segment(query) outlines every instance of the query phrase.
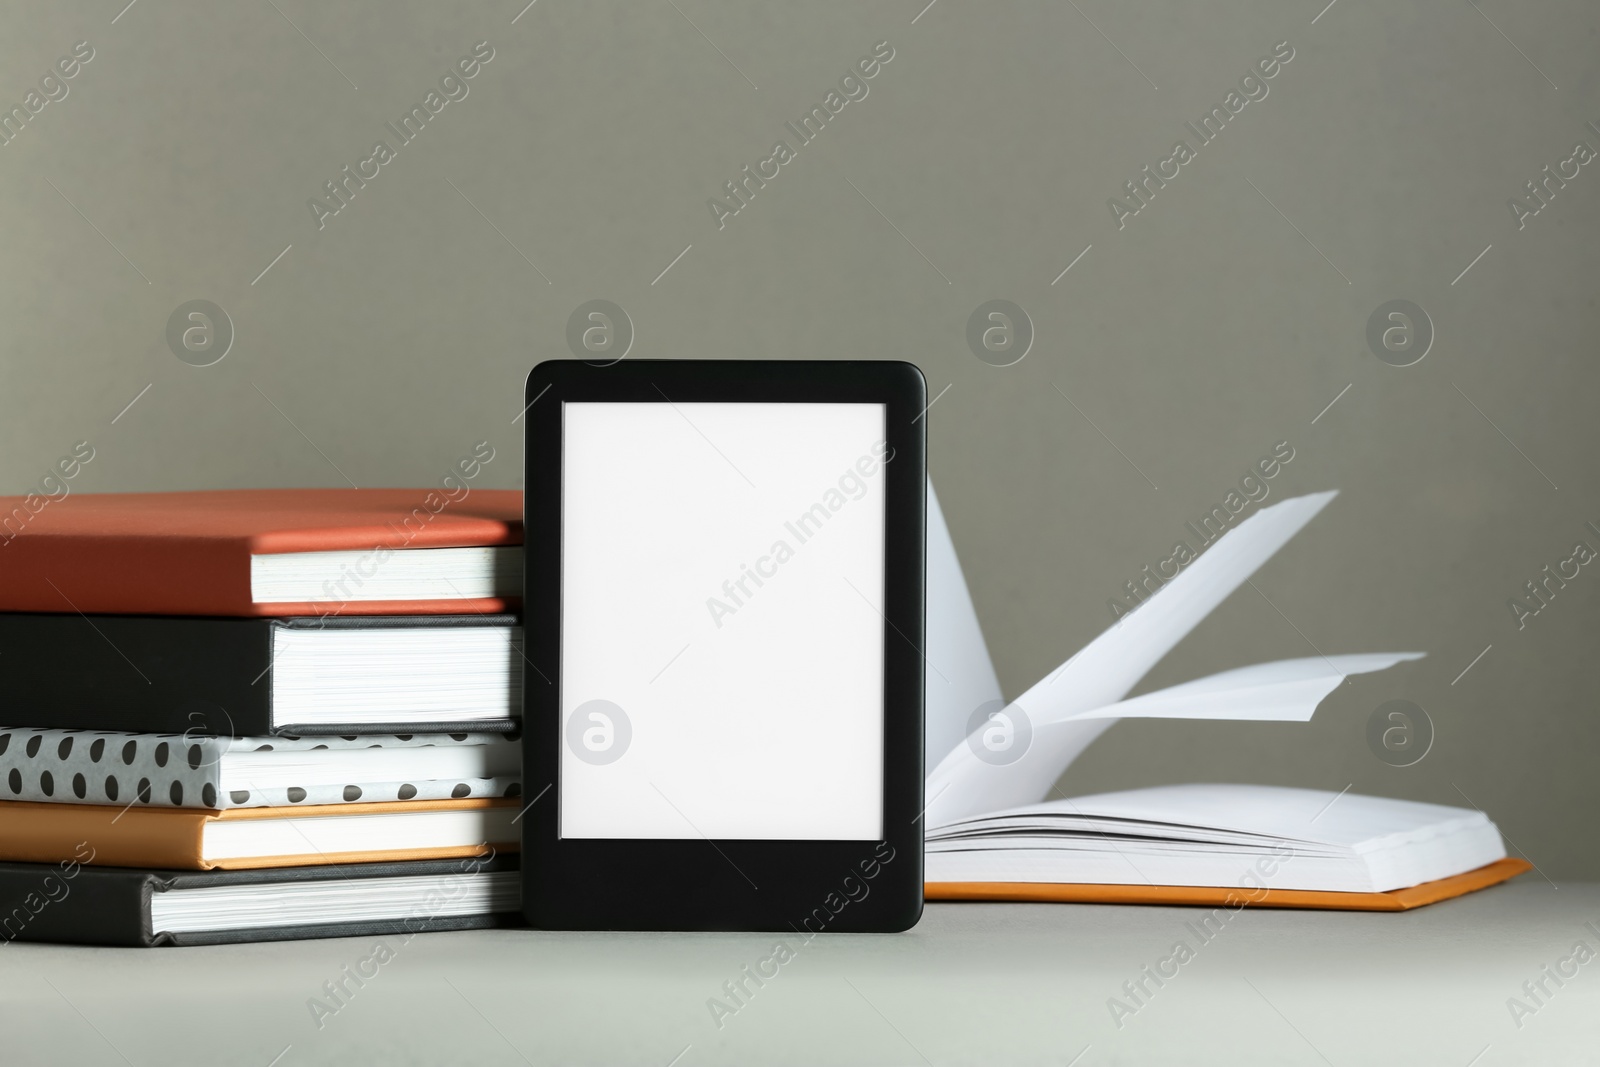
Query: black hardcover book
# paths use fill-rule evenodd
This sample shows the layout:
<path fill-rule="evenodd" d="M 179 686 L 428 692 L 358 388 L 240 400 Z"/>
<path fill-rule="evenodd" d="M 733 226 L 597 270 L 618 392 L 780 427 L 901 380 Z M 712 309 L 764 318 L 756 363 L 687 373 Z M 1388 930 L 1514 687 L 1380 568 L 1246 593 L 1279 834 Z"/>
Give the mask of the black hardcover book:
<path fill-rule="evenodd" d="M 224 736 L 325 735 L 368 733 L 493 732 L 514 729 L 521 709 L 522 632 L 515 615 L 363 616 L 312 618 L 202 618 L 102 615 L 0 614 L 0 664 L 6 665 L 7 683 L 0 692 L 0 725 Z"/>
<path fill-rule="evenodd" d="M 476 858 L 231 871 L 190 872 L 87 866 L 71 861 L 59 864 L 0 863 L 0 941 L 47 942 L 136 947 L 179 946 L 357 936 L 408 938 L 417 933 L 521 925 L 518 856 L 511 854 Z"/>

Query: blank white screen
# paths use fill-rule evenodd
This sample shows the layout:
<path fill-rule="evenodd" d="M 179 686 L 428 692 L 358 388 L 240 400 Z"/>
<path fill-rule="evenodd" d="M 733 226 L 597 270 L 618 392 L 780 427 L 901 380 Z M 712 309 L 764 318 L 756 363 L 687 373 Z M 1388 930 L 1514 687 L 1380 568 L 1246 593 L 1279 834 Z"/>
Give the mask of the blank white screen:
<path fill-rule="evenodd" d="M 563 514 L 560 833 L 568 838 L 879 840 L 882 833 L 883 740 L 884 406 L 879 404 L 732 403 L 564 403 L 563 408 Z M 600 699 L 623 710 L 626 732 L 607 708 L 589 703 Z"/>

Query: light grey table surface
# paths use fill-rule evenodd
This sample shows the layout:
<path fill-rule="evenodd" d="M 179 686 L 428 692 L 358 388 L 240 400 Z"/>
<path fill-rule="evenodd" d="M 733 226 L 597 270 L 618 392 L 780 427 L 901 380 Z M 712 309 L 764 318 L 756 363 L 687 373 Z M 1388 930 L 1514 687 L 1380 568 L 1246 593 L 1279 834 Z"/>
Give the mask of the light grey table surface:
<path fill-rule="evenodd" d="M 775 938 L 760 934 L 552 933 L 522 930 L 431 934 L 389 944 L 393 955 L 337 1005 L 323 987 L 374 954 L 376 938 L 179 949 L 136 950 L 13 944 L 0 947 L 0 1064 L 31 1064 L 466 1064 L 962 1064 L 1440 1064 L 1457 1066 L 1600 1063 L 1600 963 L 1570 957 L 1578 942 L 1600 952 L 1600 885 L 1553 885 L 1532 872 L 1504 886 L 1402 915 L 1244 909 L 1204 941 L 1194 932 L 1200 909 L 1053 905 L 929 904 L 921 923 L 907 934 Z M 794 955 L 738 1005 L 722 989 L 772 954 L 775 940 L 785 940 Z M 1193 955 L 1137 1005 L 1122 988 L 1172 952 L 1181 939 Z M 711 997 L 738 1009 L 714 1022 Z M 1546 993 L 1532 1000 L 1523 985 L 1543 978 Z M 1111 997 L 1137 1010 L 1113 1019 Z M 1557 985 L 1545 966 L 1577 972 Z M 338 1011 L 315 1013 L 310 1001 L 319 996 Z M 1511 997 L 1534 1010 L 1512 1015 Z"/>

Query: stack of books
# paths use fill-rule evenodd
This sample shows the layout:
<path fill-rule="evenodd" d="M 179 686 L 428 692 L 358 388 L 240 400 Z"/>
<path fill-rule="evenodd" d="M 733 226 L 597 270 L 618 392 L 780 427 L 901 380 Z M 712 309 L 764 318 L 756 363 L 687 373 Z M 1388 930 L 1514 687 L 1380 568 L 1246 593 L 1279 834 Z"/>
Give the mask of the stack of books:
<path fill-rule="evenodd" d="M 517 732 L 524 658 L 516 609 L 521 595 L 521 493 L 476 489 L 458 478 L 448 490 L 267 490 L 0 499 L 0 939 L 150 946 L 450 930 L 519 923 L 518 819 L 525 808 Z M 927 899 L 1405 910 L 1495 885 L 1531 868 L 1507 853 L 1496 825 L 1475 809 L 1281 786 L 1193 783 L 1068 798 L 1055 783 L 1106 728 L 1126 718 L 1304 722 L 1344 679 L 1420 658 L 1414 651 L 1322 655 L 1243 667 L 1127 700 L 1139 678 L 1327 505 L 1334 492 L 1284 500 L 1242 520 L 1055 672 L 1010 703 L 1003 699 L 938 501 L 929 491 L 928 662 L 943 665 L 927 686 Z"/>
<path fill-rule="evenodd" d="M 0 697 L 0 938 L 126 945 L 194 944 L 482 927 L 516 919 L 520 749 L 517 739 L 523 660 L 515 608 L 521 594 L 521 493 L 478 489 L 457 478 L 451 490 L 263 490 L 75 496 L 36 510 L 28 498 L 0 499 L 0 662 L 7 667 Z"/>

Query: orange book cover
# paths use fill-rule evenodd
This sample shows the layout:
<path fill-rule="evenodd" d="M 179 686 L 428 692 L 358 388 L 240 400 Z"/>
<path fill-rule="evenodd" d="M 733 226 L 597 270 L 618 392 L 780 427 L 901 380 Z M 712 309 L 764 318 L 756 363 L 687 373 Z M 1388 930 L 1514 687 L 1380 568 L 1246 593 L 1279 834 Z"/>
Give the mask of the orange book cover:
<path fill-rule="evenodd" d="M 255 603 L 251 591 L 251 556 L 290 553 L 519 545 L 522 540 L 522 493 L 514 490 L 472 489 L 454 501 L 448 489 L 261 489 L 147 493 L 74 494 L 56 502 L 36 495 L 0 497 L 0 612 L 22 612 L 294 617 L 334 613 L 358 615 L 493 613 L 509 610 L 515 602 L 497 597 L 454 600 Z"/>
<path fill-rule="evenodd" d="M 1526 859 L 1505 858 L 1471 871 L 1415 886 L 1382 893 L 1268 889 L 1253 892 L 1234 887 L 1204 887 L 1121 884 L 1017 883 L 976 883 L 930 882 L 925 885 L 926 901 L 1019 902 L 1184 905 L 1237 908 L 1243 906 L 1335 910 L 1402 911 L 1442 901 L 1499 884 L 1533 868 Z"/>
<path fill-rule="evenodd" d="M 467 798 L 458 800 L 364 803 L 286 807 L 233 808 L 224 810 L 136 807 L 0 801 L 0 862 L 65 863 L 175 870 L 239 869 L 465 857 L 483 853 L 487 845 L 498 851 L 516 851 L 520 843 L 514 828 L 509 840 L 493 840 L 466 846 L 230 858 L 207 862 L 202 853 L 202 835 L 207 822 L 400 814 L 516 807 L 517 799 Z"/>

